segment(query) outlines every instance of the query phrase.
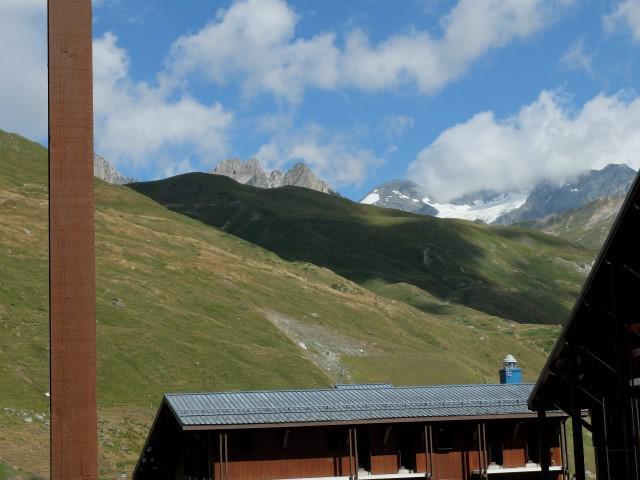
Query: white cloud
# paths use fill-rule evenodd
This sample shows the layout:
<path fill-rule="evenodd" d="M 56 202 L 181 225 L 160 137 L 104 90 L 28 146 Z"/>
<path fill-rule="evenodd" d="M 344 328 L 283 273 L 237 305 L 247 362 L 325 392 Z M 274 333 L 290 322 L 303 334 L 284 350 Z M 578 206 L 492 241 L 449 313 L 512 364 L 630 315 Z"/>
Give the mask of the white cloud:
<path fill-rule="evenodd" d="M 410 116 L 397 114 L 395 115 L 390 115 L 383 118 L 382 123 L 382 128 L 388 140 L 396 139 L 402 136 L 404 132 L 414 126 L 414 118 Z"/>
<path fill-rule="evenodd" d="M 303 161 L 321 178 L 327 181 L 333 188 L 349 185 L 361 185 L 371 171 L 382 164 L 383 160 L 377 157 L 374 152 L 357 146 L 354 137 L 342 134 L 332 134 L 315 125 L 310 125 L 297 131 L 276 134 L 269 143 L 261 146 L 255 156 L 269 169 L 282 169 L 288 164 L 298 161 Z"/>
<path fill-rule="evenodd" d="M 479 113 L 467 121 L 442 132 L 434 142 L 420 152 L 409 168 L 409 177 L 419 183 L 427 185 L 439 199 L 446 200 L 478 189 L 494 189 L 498 190 L 526 188 L 543 179 L 561 182 L 589 168 L 601 168 L 610 163 L 626 163 L 637 169 L 640 167 L 640 137 L 636 134 L 640 129 L 640 97 L 627 98 L 622 94 L 610 96 L 598 95 L 577 110 L 572 109 L 567 98 L 558 93 L 543 91 L 536 101 L 522 108 L 514 116 L 499 120 L 489 111 Z"/>
<path fill-rule="evenodd" d="M 313 86 L 324 88 L 331 88 L 337 82 L 337 51 L 334 34 L 321 34 L 308 39 L 294 38 L 294 31 L 298 18 L 283 0 L 246 0 L 234 3 L 228 10 L 220 10 L 214 20 L 194 35 L 186 35 L 176 41 L 172 49 L 171 62 L 174 73 L 181 76 L 197 71 L 213 82 L 224 84 L 237 76 L 241 76 L 245 92 L 250 95 L 267 91 L 291 101 L 299 101 L 304 87 Z"/>
<path fill-rule="evenodd" d="M 394 35 L 374 45 L 361 29 L 347 33 L 344 49 L 337 46 L 335 33 L 323 33 L 307 39 L 295 36 L 295 29 L 299 18 L 284 0 L 239 0 L 227 10 L 220 10 L 214 20 L 195 34 L 181 37 L 173 46 L 170 65 L 175 75 L 182 78 L 196 71 L 213 83 L 223 84 L 239 78 L 246 95 L 268 92 L 291 103 L 300 101 L 305 89 L 311 87 L 323 89 L 352 88 L 374 91 L 413 84 L 421 94 L 431 94 L 464 74 L 473 63 L 491 50 L 501 47 L 515 40 L 526 38 L 548 26 L 560 10 L 574 0 L 462 0 L 441 20 L 442 34 L 437 37 L 426 31 L 415 30 L 408 33 Z"/>
<path fill-rule="evenodd" d="M 376 45 L 371 45 L 367 37 L 360 31 L 349 33 L 343 60 L 346 82 L 354 86 L 368 90 L 378 90 L 402 85 L 408 83 L 415 83 L 419 93 L 430 94 L 464 74 L 473 63 L 488 52 L 518 39 L 523 39 L 545 28 L 559 9 L 571 3 L 566 1 L 522 0 L 460 0 L 450 13 L 441 19 L 443 34 L 437 38 L 424 31 L 415 31 L 409 34 L 396 35 Z"/>
<path fill-rule="evenodd" d="M 561 58 L 560 63 L 570 69 L 581 70 L 583 71 L 593 78 L 595 77 L 593 66 L 593 55 L 586 52 L 584 46 L 584 39 L 579 39 L 571 45 Z"/>
<path fill-rule="evenodd" d="M 159 155 L 173 149 L 186 148 L 197 153 L 204 163 L 195 166 L 205 168 L 211 166 L 225 152 L 227 131 L 234 117 L 219 104 L 205 105 L 186 95 L 173 99 L 175 92 L 171 85 L 160 79 L 159 86 L 153 87 L 141 82 L 134 82 L 129 75 L 129 59 L 125 50 L 118 46 L 116 36 L 107 32 L 103 37 L 94 40 L 94 95 L 96 138 L 96 149 L 119 166 L 124 166 L 133 174 L 139 170 L 152 165 L 156 171 L 171 169 L 175 172 L 175 166 L 157 165 L 166 157 Z M 182 166 L 191 168 L 191 164 L 183 162 Z"/>
<path fill-rule="evenodd" d="M 635 41 L 640 41 L 640 0 L 624 0 L 619 2 L 611 13 L 603 17 L 603 23 L 606 31 L 611 32 L 617 31 L 621 29 L 628 29 L 632 35 Z"/>
<path fill-rule="evenodd" d="M 168 164 L 169 158 L 158 155 L 160 151 L 169 151 L 182 148 L 203 158 L 204 168 L 214 163 L 225 152 L 227 131 L 232 121 L 232 115 L 219 104 L 204 105 L 185 94 L 179 95 L 161 76 L 156 87 L 133 81 L 129 75 L 129 59 L 125 50 L 118 46 L 116 37 L 109 33 L 94 41 L 94 100 L 96 149 L 131 175 L 143 170 L 161 171 L 176 168 Z M 16 132 L 37 140 L 46 141 L 47 129 L 46 14 L 46 0 L 0 0 L 0 128 Z M 183 161 L 181 165 L 186 168 L 188 164 Z"/>
<path fill-rule="evenodd" d="M 46 0 L 0 0 L 0 128 L 20 133 L 41 141 L 46 140 L 47 128 L 46 9 Z"/>

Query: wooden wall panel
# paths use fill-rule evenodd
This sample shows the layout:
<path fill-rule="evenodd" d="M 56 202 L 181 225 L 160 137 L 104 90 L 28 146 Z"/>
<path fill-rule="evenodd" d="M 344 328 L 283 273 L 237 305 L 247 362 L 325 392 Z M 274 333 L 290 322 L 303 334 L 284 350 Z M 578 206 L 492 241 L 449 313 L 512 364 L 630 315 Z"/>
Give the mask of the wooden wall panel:
<path fill-rule="evenodd" d="M 348 427 L 293 428 L 288 432 L 283 428 L 278 429 L 228 432 L 227 453 L 217 445 L 214 466 L 215 478 L 222 480 L 241 480 L 282 478 L 348 476 L 355 473 L 349 458 Z M 481 455 L 479 451 L 477 423 L 472 421 L 432 425 L 433 449 L 431 456 L 433 466 L 428 465 L 425 449 L 424 425 L 395 425 L 390 429 L 385 425 L 356 426 L 361 464 L 369 466 L 372 474 L 396 474 L 401 464 L 401 453 L 412 460 L 402 463 L 418 472 L 431 471 L 433 480 L 465 480 L 474 478 L 472 472 L 481 468 Z M 537 422 L 525 422 L 516 429 L 517 421 L 494 421 L 488 434 L 498 435 L 498 439 L 505 448 L 503 452 L 503 467 L 517 467 L 525 465 L 525 445 L 527 441 L 527 429 L 537 429 Z M 551 453 L 559 466 L 561 454 L 558 440 L 554 440 Z M 436 428 L 447 428 L 447 435 L 438 435 Z M 220 457 L 229 459 L 226 466 L 220 464 Z"/>
<path fill-rule="evenodd" d="M 505 422 L 503 430 L 503 467 L 521 467 L 527 464 L 526 453 L 527 429 L 538 429 L 537 423 L 517 422 Z"/>
<path fill-rule="evenodd" d="M 469 424 L 465 422 L 456 424 L 433 424 L 433 434 L 434 449 L 433 456 L 433 478 L 440 480 L 466 480 L 469 476 L 469 452 L 476 448 L 474 445 L 474 437 L 475 425 Z"/>
<path fill-rule="evenodd" d="M 399 468 L 398 459 L 399 446 L 397 439 L 397 433 L 392 426 L 389 430 L 387 426 L 380 425 L 370 427 L 369 431 L 370 435 L 371 455 L 371 473 L 378 474 L 397 473 Z M 385 444 L 385 435 L 387 438 Z"/>
<path fill-rule="evenodd" d="M 418 452 L 416 455 L 416 472 L 422 473 L 427 471 L 427 460 L 426 455 L 423 450 L 422 452 Z"/>
<path fill-rule="evenodd" d="M 299 428 L 290 430 L 282 429 L 229 432 L 227 441 L 228 451 L 222 458 L 228 458 L 228 465 L 220 467 L 220 453 L 216 458 L 214 469 L 221 479 L 232 480 L 287 478 L 326 476 L 346 476 L 350 474 L 348 436 L 346 428 L 330 429 Z"/>
<path fill-rule="evenodd" d="M 439 452 L 434 455 L 434 478 L 440 480 L 462 480 L 466 478 L 463 466 L 463 452 L 453 450 L 448 452 Z"/>

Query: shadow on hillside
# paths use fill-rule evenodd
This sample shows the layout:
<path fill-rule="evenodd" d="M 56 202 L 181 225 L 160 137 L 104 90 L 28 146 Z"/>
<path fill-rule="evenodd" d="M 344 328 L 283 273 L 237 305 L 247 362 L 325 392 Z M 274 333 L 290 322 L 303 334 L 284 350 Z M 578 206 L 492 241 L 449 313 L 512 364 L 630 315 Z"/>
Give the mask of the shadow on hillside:
<path fill-rule="evenodd" d="M 514 288 L 507 289 L 495 283 L 483 270 L 490 262 L 487 252 L 465 238 L 480 230 L 463 222 L 450 222 L 357 204 L 342 198 L 294 187 L 266 190 L 241 185 L 228 178 L 204 174 L 187 174 L 161 181 L 130 184 L 131 188 L 151 198 L 168 208 L 272 251 L 285 260 L 306 262 L 325 267 L 350 280 L 365 286 L 373 281 L 387 284 L 408 283 L 426 291 L 440 299 L 459 303 L 487 313 L 520 322 L 533 323 L 559 323 L 569 312 L 558 300 L 552 288 L 527 288 L 526 274 L 513 279 Z M 438 314 L 439 307 L 430 312 L 429 308 L 420 308 L 428 313 Z"/>

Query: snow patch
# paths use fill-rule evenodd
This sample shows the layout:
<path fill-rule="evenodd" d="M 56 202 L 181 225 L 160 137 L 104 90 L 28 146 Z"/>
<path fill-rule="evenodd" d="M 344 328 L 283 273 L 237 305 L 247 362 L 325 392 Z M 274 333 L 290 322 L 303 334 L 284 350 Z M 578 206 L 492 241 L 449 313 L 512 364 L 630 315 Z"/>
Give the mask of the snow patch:
<path fill-rule="evenodd" d="M 399 198 L 406 199 L 410 199 L 410 197 L 397 190 L 393 190 L 393 193 L 399 197 Z"/>
<path fill-rule="evenodd" d="M 362 199 L 360 203 L 369 205 L 374 204 L 380 200 L 380 197 L 378 193 L 374 190 L 373 192 L 368 194 L 364 199 Z"/>
<path fill-rule="evenodd" d="M 488 202 L 476 201 L 472 204 L 459 205 L 446 203 L 442 204 L 429 201 L 428 196 L 423 199 L 424 203 L 438 210 L 437 218 L 455 218 L 473 221 L 474 220 L 481 220 L 487 223 L 491 223 L 504 214 L 520 207 L 525 203 L 528 196 L 528 192 L 513 192 L 498 196 L 493 200 Z"/>

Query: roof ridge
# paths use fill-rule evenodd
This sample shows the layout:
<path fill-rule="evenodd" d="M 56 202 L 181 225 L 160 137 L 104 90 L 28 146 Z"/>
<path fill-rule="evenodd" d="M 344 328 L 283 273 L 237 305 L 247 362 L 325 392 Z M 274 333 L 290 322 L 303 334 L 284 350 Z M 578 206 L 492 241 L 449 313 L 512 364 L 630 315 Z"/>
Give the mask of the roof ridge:
<path fill-rule="evenodd" d="M 470 388 L 487 387 L 505 387 L 534 386 L 534 383 L 504 384 L 497 383 L 477 384 L 455 384 L 433 385 L 400 385 L 402 386 L 393 385 L 381 388 L 380 385 L 385 383 L 371 384 L 353 384 L 353 389 L 364 390 L 386 390 L 423 389 L 440 389 L 458 387 Z M 244 390 L 197 392 L 179 392 L 165 393 L 163 397 L 178 396 L 215 395 L 237 394 L 280 393 L 303 392 L 338 392 L 341 390 L 349 390 L 349 388 L 344 386 L 349 384 L 341 384 L 341 388 L 329 387 L 322 388 L 282 389 Z M 377 385 L 370 388 L 362 388 L 368 385 Z"/>

